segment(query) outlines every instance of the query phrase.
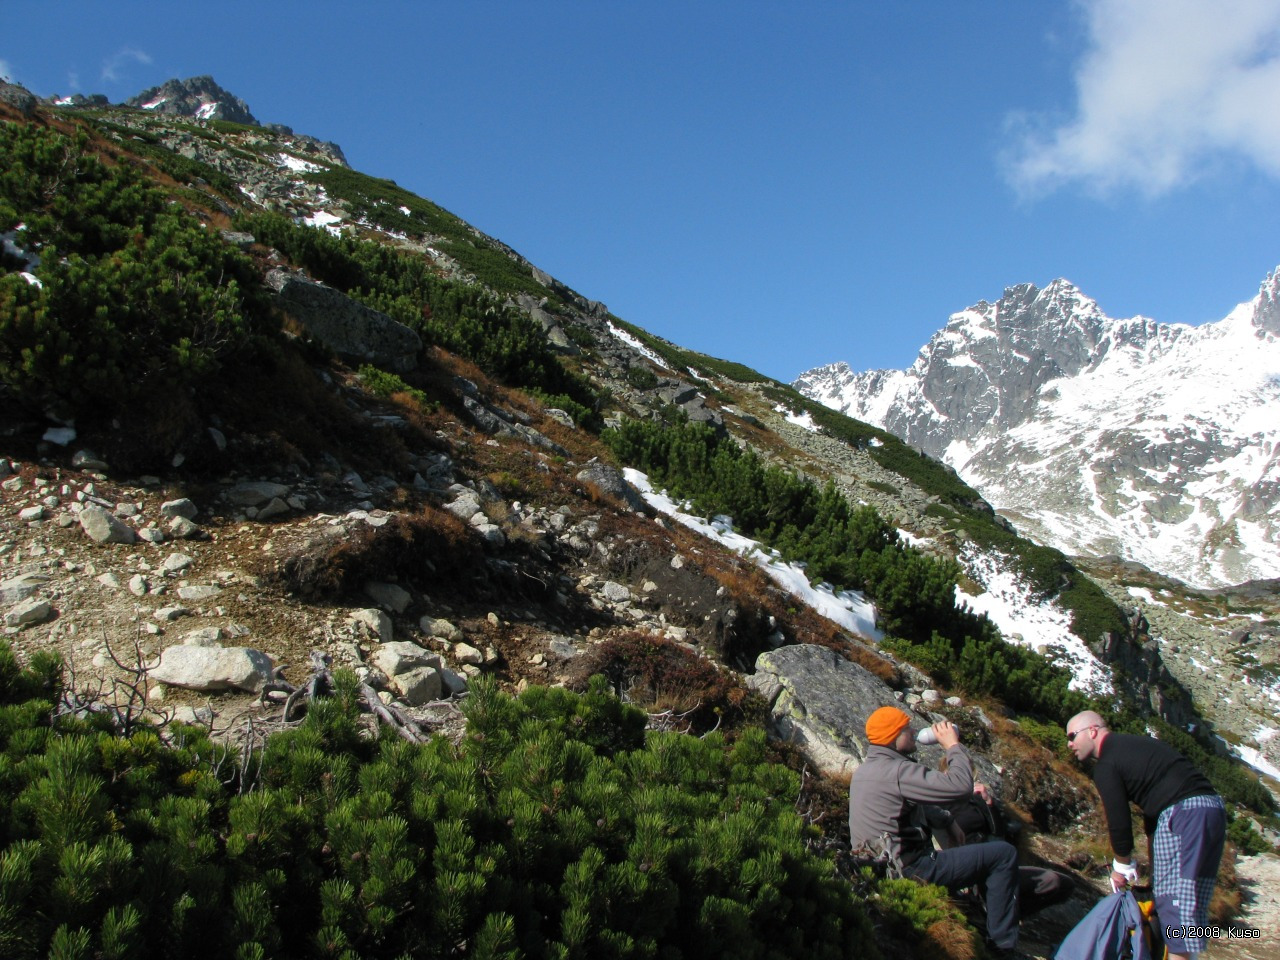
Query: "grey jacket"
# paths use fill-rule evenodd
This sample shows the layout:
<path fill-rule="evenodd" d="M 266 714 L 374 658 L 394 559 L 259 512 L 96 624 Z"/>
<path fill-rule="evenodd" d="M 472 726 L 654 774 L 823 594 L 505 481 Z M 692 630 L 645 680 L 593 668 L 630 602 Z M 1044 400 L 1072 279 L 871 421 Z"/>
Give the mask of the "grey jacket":
<path fill-rule="evenodd" d="M 931 846 L 926 805 L 940 805 L 966 798 L 974 790 L 971 759 L 962 744 L 947 749 L 948 769 L 944 772 L 934 771 L 887 746 L 869 745 L 865 761 L 854 771 L 851 781 L 849 822 L 852 848 L 879 850 L 881 837 L 887 837 L 889 856 L 909 863 Z"/>

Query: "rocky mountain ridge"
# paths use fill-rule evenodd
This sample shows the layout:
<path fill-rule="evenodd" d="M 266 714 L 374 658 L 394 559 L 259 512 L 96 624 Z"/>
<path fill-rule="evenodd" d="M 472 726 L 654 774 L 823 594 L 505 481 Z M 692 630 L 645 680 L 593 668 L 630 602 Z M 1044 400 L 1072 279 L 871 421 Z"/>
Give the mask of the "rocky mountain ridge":
<path fill-rule="evenodd" d="M 150 88 L 124 102 L 124 105 L 168 115 L 220 120 L 255 126 L 260 125 L 245 101 L 225 90 L 211 76 L 205 75 L 182 80 L 172 79 L 159 86 Z"/>
<path fill-rule="evenodd" d="M 952 316 L 908 370 L 855 373 L 843 362 L 806 372 L 793 384 L 803 393 L 852 416 L 877 424 L 950 464 L 1025 534 L 1075 555 L 1115 554 L 1202 588 L 1275 577 L 1280 568 L 1280 382 L 1279 273 L 1270 275 L 1253 300 L 1240 305 L 1224 320 L 1198 328 L 1163 324 L 1141 317 L 1115 321 L 1069 282 L 1058 279 L 1042 290 L 1028 284 L 1008 288 L 997 303 L 982 302 Z"/>

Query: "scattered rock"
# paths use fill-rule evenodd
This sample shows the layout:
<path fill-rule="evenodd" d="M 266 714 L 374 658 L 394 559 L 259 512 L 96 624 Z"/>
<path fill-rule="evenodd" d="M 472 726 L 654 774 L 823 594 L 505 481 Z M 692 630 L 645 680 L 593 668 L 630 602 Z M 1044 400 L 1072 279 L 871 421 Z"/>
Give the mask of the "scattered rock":
<path fill-rule="evenodd" d="M 170 532 L 175 538 L 182 539 L 195 539 L 201 536 L 202 532 L 198 525 L 188 518 L 180 516 L 172 518 L 169 526 Z"/>
<path fill-rule="evenodd" d="M 72 468 L 93 472 L 104 472 L 109 469 L 107 463 L 94 452 L 87 449 L 81 449 L 73 455 L 71 462 Z"/>
<path fill-rule="evenodd" d="M 50 580 L 48 576 L 36 573 L 26 573 L 0 582 L 0 603 L 9 604 L 25 599 L 33 594 Z"/>
<path fill-rule="evenodd" d="M 397 614 L 403 613 L 411 603 L 412 597 L 406 590 L 395 584 L 371 581 L 364 585 L 364 592 L 382 608 Z"/>
<path fill-rule="evenodd" d="M 223 497 L 231 504 L 244 507 L 254 507 L 268 503 L 274 499 L 287 497 L 290 493 L 290 488 L 282 484 L 265 481 L 243 482 L 235 485 L 224 492 Z"/>
<path fill-rule="evenodd" d="M 389 677 L 394 678 L 410 671 L 428 667 L 438 670 L 442 665 L 440 657 L 411 642 L 405 641 L 395 641 L 383 645 L 371 655 L 371 662 Z"/>
<path fill-rule="evenodd" d="M 457 696 L 466 692 L 468 687 L 466 678 L 450 669 L 443 667 L 440 671 L 442 682 L 443 692 L 450 696 Z"/>
<path fill-rule="evenodd" d="M 191 585 L 178 588 L 178 596 L 183 600 L 191 602 L 198 602 L 210 599 L 222 594 L 222 588 L 214 585 Z"/>
<path fill-rule="evenodd" d="M 366 629 L 369 633 L 378 638 L 379 642 L 386 644 L 393 641 L 393 625 L 389 616 L 381 610 L 376 608 L 367 608 L 354 611 L 348 614 L 348 620 Z"/>
<path fill-rule="evenodd" d="M 199 510 L 189 498 L 182 498 L 163 502 L 160 508 L 161 517 L 172 518 L 180 517 L 193 520 Z"/>
<path fill-rule="evenodd" d="M 460 663 L 478 666 L 484 662 L 484 656 L 481 651 L 467 643 L 457 643 L 454 647 L 454 656 Z"/>
<path fill-rule="evenodd" d="M 20 627 L 43 623 L 52 618 L 54 612 L 51 604 L 48 600 L 35 597 L 31 597 L 21 601 L 5 614 L 4 621 L 6 626 L 13 627 Z"/>
<path fill-rule="evenodd" d="M 175 574 L 187 569 L 194 562 L 192 557 L 179 553 L 172 553 L 165 559 L 161 565 L 161 570 L 167 574 Z"/>
<path fill-rule="evenodd" d="M 163 651 L 158 664 L 150 670 L 149 676 L 153 680 L 167 685 L 208 692 L 236 689 L 257 693 L 273 675 L 274 666 L 271 658 L 261 651 L 245 647 L 220 648 L 178 644 Z"/>
<path fill-rule="evenodd" d="M 631 599 L 631 592 L 629 588 L 624 585 L 611 581 L 607 581 L 602 584 L 600 592 L 607 600 L 613 603 L 620 603 Z"/>
<path fill-rule="evenodd" d="M 255 519 L 259 521 L 263 521 L 275 518 L 289 513 L 291 509 L 288 503 L 282 497 L 276 497 L 264 506 L 258 509 Z"/>
<path fill-rule="evenodd" d="M 97 504 L 91 504 L 84 507 L 79 514 L 79 523 L 86 534 L 96 542 L 130 544 L 135 542 L 136 536 L 133 530 L 105 509 Z"/>
<path fill-rule="evenodd" d="M 428 636 L 440 638 L 453 643 L 462 641 L 465 635 L 462 630 L 448 620 L 424 616 L 419 620 L 419 628 Z"/>

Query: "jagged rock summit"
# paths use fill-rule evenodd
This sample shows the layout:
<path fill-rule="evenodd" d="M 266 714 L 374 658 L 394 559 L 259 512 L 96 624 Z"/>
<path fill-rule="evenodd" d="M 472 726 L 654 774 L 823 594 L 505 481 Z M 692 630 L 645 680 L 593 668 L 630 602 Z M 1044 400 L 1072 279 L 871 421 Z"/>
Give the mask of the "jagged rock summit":
<path fill-rule="evenodd" d="M 216 119 L 257 126 L 259 122 L 250 111 L 247 103 L 224 89 L 211 76 L 205 75 L 182 80 L 172 79 L 157 87 L 153 87 L 126 101 L 125 105 L 171 115 L 195 117 L 201 119 Z"/>
<path fill-rule="evenodd" d="M 1255 299 L 1241 304 L 1221 321 L 1198 327 L 1162 324 L 1141 316 L 1116 321 L 1065 279 L 1040 289 L 1028 283 L 1008 288 L 995 304 L 984 301 L 958 313 L 931 339 L 908 370 L 855 373 L 844 362 L 808 371 L 793 383 L 801 392 L 845 413 L 884 427 L 923 451 L 948 462 L 1027 535 L 1071 553 L 1098 556 L 1117 554 L 1198 587 L 1218 587 L 1280 576 L 1280 269 L 1267 277 Z"/>

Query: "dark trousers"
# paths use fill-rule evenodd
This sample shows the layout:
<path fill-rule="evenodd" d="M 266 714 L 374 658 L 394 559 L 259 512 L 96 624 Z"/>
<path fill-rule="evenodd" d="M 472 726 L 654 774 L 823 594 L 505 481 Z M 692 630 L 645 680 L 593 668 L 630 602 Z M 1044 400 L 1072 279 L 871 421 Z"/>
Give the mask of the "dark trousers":
<path fill-rule="evenodd" d="M 905 868 L 906 875 L 955 891 L 977 884 L 986 902 L 988 939 L 999 948 L 1010 949 L 1016 946 L 1018 935 L 1018 890 L 1019 882 L 1016 849 L 1004 840 L 953 847 L 924 856 Z"/>

